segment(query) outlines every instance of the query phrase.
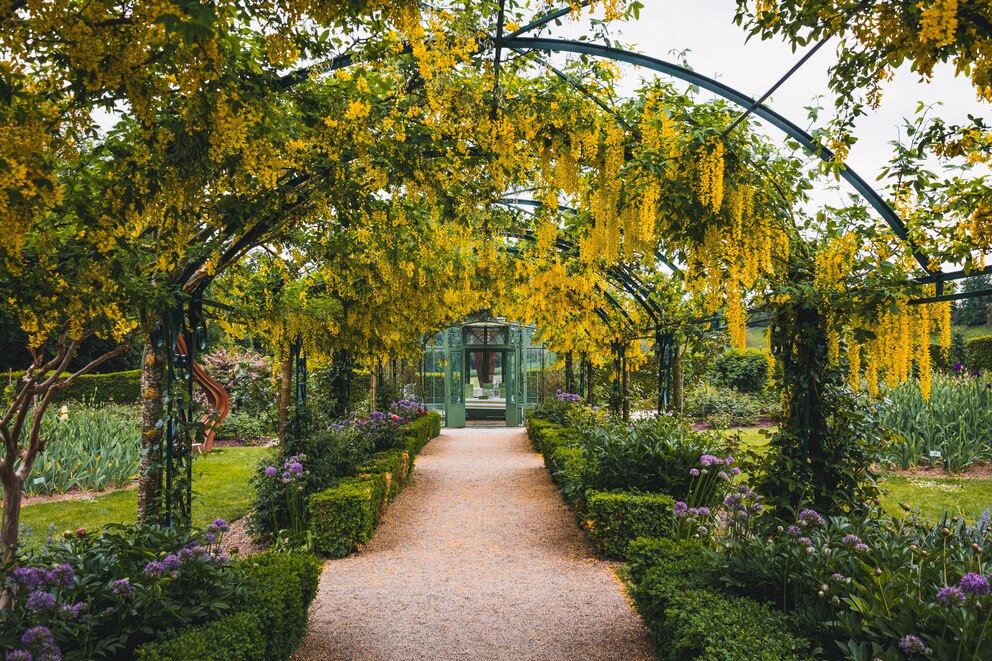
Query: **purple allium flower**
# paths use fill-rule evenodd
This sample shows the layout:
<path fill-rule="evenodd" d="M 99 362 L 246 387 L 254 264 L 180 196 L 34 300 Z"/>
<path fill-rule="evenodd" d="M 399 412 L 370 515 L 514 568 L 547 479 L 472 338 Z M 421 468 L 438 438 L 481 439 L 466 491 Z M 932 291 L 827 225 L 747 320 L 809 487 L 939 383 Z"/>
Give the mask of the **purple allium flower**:
<path fill-rule="evenodd" d="M 12 574 L 16 584 L 29 590 L 37 588 L 47 577 L 45 571 L 39 568 L 33 567 L 22 567 L 14 570 Z"/>
<path fill-rule="evenodd" d="M 912 634 L 908 634 L 902 638 L 898 644 L 899 649 L 905 654 L 908 655 L 914 653 L 921 653 L 926 650 L 926 646 L 921 638 Z"/>
<path fill-rule="evenodd" d="M 28 597 L 25 603 L 25 607 L 30 610 L 40 611 L 55 608 L 55 598 L 53 594 L 43 591 L 33 591 Z"/>
<path fill-rule="evenodd" d="M 711 512 L 710 508 L 703 506 L 705 507 L 700 507 L 698 510 L 699 514 L 706 516 L 709 516 Z"/>
<path fill-rule="evenodd" d="M 29 651 L 21 649 L 15 649 L 6 653 L 4 657 L 5 661 L 32 661 L 33 657 Z"/>
<path fill-rule="evenodd" d="M 705 454 L 700 457 L 699 461 L 701 465 L 705 466 L 709 466 L 722 463 L 720 459 L 712 455 Z"/>
<path fill-rule="evenodd" d="M 699 470 L 696 468 L 692 468 L 689 472 L 690 476 L 695 477 L 699 475 Z"/>
<path fill-rule="evenodd" d="M 288 468 L 289 472 L 300 476 L 303 472 L 303 466 L 300 462 L 295 462 L 290 464 Z"/>
<path fill-rule="evenodd" d="M 21 643 L 31 646 L 37 645 L 44 647 L 53 647 L 55 643 L 53 634 L 46 626 L 36 626 L 25 630 L 21 638 Z"/>
<path fill-rule="evenodd" d="M 144 573 L 150 576 L 160 576 L 164 571 L 164 567 L 162 563 L 157 561 L 152 561 L 147 564 L 145 568 Z"/>
<path fill-rule="evenodd" d="M 961 580 L 959 586 L 962 591 L 967 594 L 986 595 L 990 595 L 990 586 L 988 581 L 982 574 L 974 573 L 967 573 Z"/>
<path fill-rule="evenodd" d="M 802 529 L 796 525 L 790 525 L 788 528 L 788 532 L 791 536 L 795 537 L 799 537 L 802 533 Z"/>
<path fill-rule="evenodd" d="M 687 503 L 680 501 L 674 504 L 674 512 L 676 516 L 684 515 L 688 508 Z"/>
<path fill-rule="evenodd" d="M 725 465 L 729 466 L 735 462 L 735 460 L 733 456 L 728 456 L 722 461 Z"/>
<path fill-rule="evenodd" d="M 164 569 L 168 571 L 176 571 L 180 569 L 181 563 L 181 558 L 175 554 L 171 554 L 163 558 L 161 562 Z"/>
<path fill-rule="evenodd" d="M 699 509 L 694 507 L 688 509 L 688 514 L 692 516 L 697 516 L 699 513 Z"/>
<path fill-rule="evenodd" d="M 741 472 L 740 468 L 736 467 L 734 467 L 730 469 L 731 476 L 732 475 L 736 476 L 740 474 Z"/>
<path fill-rule="evenodd" d="M 223 532 L 227 532 L 230 528 L 228 523 L 223 518 L 218 518 L 211 523 L 210 526 L 218 531 Z"/>
<path fill-rule="evenodd" d="M 865 553 L 870 550 L 869 545 L 862 543 L 854 545 L 854 550 L 859 553 Z"/>
<path fill-rule="evenodd" d="M 210 544 L 214 544 L 217 540 L 217 535 L 211 532 L 204 535 L 204 541 Z"/>
<path fill-rule="evenodd" d="M 951 586 L 947 586 L 940 589 L 937 593 L 936 598 L 937 602 L 946 605 L 958 606 L 964 603 L 966 599 L 966 597 L 963 591 L 957 587 Z"/>
<path fill-rule="evenodd" d="M 75 572 L 73 567 L 69 564 L 63 563 L 48 571 L 46 575 L 46 581 L 51 584 L 61 587 L 70 587 L 75 580 Z"/>
<path fill-rule="evenodd" d="M 805 509 L 800 512 L 799 519 L 800 524 L 819 525 L 823 523 L 823 519 L 821 515 L 814 510 L 810 509 Z"/>
<path fill-rule="evenodd" d="M 287 471 L 282 473 L 281 477 L 281 481 L 285 483 L 286 483 L 292 480 L 292 475 Z"/>
<path fill-rule="evenodd" d="M 132 587 L 128 578 L 123 578 L 114 581 L 112 585 L 112 590 L 113 594 L 122 595 L 127 595 L 131 593 Z"/>
<path fill-rule="evenodd" d="M 849 534 L 842 537 L 841 543 L 846 546 L 854 546 L 862 543 L 862 540 L 857 536 L 853 534 Z"/>
<path fill-rule="evenodd" d="M 709 531 L 708 530 L 706 526 L 699 526 L 696 531 L 700 534 L 705 534 Z"/>
<path fill-rule="evenodd" d="M 728 481 L 730 480 L 730 478 L 727 473 L 723 471 L 719 471 L 717 475 L 721 479 Z"/>
<path fill-rule="evenodd" d="M 273 466 L 268 466 L 265 470 L 265 475 L 268 477 L 275 477 L 278 473 L 278 469 Z"/>
<path fill-rule="evenodd" d="M 800 544 L 809 547 L 813 545 L 813 543 L 811 539 L 807 537 L 799 537 L 796 541 Z"/>
<path fill-rule="evenodd" d="M 61 616 L 67 619 L 77 619 L 82 611 L 86 610 L 89 605 L 85 602 L 78 602 L 74 604 L 66 604 L 62 605 L 59 611 Z"/>

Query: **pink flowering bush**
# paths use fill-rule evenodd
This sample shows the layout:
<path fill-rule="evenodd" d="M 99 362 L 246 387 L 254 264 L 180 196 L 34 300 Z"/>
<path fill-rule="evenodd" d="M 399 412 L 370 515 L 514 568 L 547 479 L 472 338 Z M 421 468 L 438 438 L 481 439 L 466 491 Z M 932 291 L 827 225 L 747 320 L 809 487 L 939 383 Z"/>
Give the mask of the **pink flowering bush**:
<path fill-rule="evenodd" d="M 228 426 L 233 429 L 221 429 L 222 435 L 233 433 L 243 436 L 254 436 L 274 429 L 277 412 L 277 389 L 273 382 L 273 366 L 270 358 L 249 350 L 237 348 L 232 349 L 220 348 L 198 358 L 208 376 L 222 385 L 228 392 L 231 402 L 231 417 Z M 198 388 L 195 392 L 195 400 L 204 408 L 207 404 L 206 395 Z"/>

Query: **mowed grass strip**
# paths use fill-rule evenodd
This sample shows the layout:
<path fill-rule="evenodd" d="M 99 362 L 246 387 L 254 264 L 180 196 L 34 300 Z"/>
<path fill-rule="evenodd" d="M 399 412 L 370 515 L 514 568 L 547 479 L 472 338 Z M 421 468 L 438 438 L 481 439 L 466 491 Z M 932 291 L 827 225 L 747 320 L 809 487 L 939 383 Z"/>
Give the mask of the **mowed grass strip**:
<path fill-rule="evenodd" d="M 249 481 L 267 448 L 244 447 L 240 448 L 219 448 L 207 455 L 195 457 L 193 468 L 193 524 L 195 528 L 203 528 L 217 517 L 230 521 L 240 518 L 248 512 L 254 493 Z M 26 541 L 28 546 L 36 546 L 44 541 L 49 526 L 54 525 L 57 532 L 82 528 L 88 530 L 99 529 L 110 523 L 132 523 L 136 522 L 137 494 L 136 489 L 126 489 L 87 498 L 48 502 L 23 506 L 20 521 L 34 532 Z"/>

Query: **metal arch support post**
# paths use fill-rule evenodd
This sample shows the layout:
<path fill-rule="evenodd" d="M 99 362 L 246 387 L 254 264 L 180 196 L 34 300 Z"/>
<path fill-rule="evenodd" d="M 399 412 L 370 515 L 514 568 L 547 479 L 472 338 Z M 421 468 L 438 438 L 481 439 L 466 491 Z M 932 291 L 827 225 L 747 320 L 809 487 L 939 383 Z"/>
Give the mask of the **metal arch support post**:
<path fill-rule="evenodd" d="M 655 329 L 656 355 L 658 362 L 658 392 L 657 411 L 659 415 L 670 408 L 675 355 L 675 345 L 673 333 Z"/>
<path fill-rule="evenodd" d="M 303 416 L 305 412 L 307 397 L 307 374 L 306 357 L 302 348 L 302 338 L 298 335 L 291 345 L 291 359 L 294 366 L 295 378 L 294 390 L 295 394 L 294 429 L 296 442 L 302 440 L 303 424 Z"/>
<path fill-rule="evenodd" d="M 547 51 L 552 52 L 563 51 L 605 58 L 641 67 L 685 81 L 711 92 L 745 109 L 753 108 L 752 112 L 785 133 L 823 161 L 831 162 L 834 155 L 831 150 L 816 143 L 812 136 L 790 120 L 730 86 L 673 63 L 625 50 L 589 43 L 558 39 L 509 36 L 502 41 L 505 48 Z M 864 179 L 848 166 L 840 169 L 840 176 L 847 182 L 878 212 L 900 239 L 907 242 L 912 248 L 914 257 L 926 273 L 931 273 L 928 259 L 910 239 L 905 225 L 896 213 Z"/>

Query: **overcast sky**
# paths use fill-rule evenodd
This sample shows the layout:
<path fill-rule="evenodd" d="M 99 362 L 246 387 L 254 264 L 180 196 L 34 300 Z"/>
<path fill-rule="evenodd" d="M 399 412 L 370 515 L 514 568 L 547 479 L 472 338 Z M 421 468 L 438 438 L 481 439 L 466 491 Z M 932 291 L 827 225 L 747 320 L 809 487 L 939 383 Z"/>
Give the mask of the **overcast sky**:
<path fill-rule="evenodd" d="M 736 4 L 733 0 L 645 0 L 640 20 L 624 24 L 619 30 L 620 40 L 647 55 L 674 61 L 678 58 L 672 53 L 689 49 L 688 62 L 697 72 L 717 79 L 753 97 L 762 95 L 803 56 L 803 51 L 792 52 L 791 47 L 780 41 L 746 40 L 746 31 L 733 23 Z M 965 121 L 968 113 L 989 116 L 989 105 L 978 102 L 968 78 L 954 76 L 951 66 L 938 69 L 933 83 L 923 84 L 908 68 L 898 72 L 896 79 L 886 85 L 880 110 L 859 120 L 857 134 L 859 141 L 852 150 L 847 162 L 871 184 L 887 161 L 891 148 L 887 143 L 897 138 L 901 117 L 913 116 L 918 102 L 944 102 L 938 113 L 951 121 Z M 827 70 L 835 57 L 834 46 L 828 43 L 806 65 L 778 90 L 766 104 L 804 128 L 809 125 L 805 109 L 819 94 L 824 96 L 821 104 L 828 113 L 834 105 L 827 88 Z M 573 36 L 583 30 L 580 24 L 568 23 L 552 31 L 557 36 Z M 636 87 L 638 77 L 652 74 L 631 69 L 629 86 Z"/>

